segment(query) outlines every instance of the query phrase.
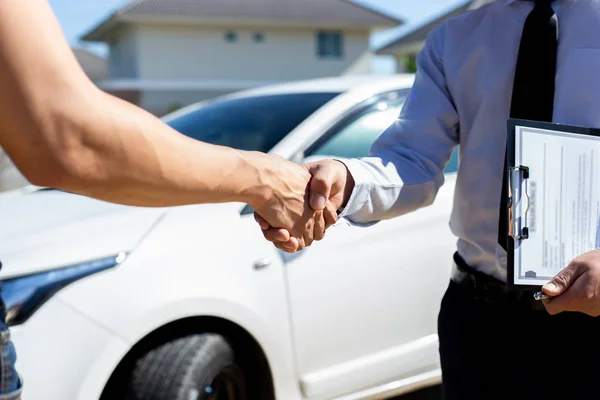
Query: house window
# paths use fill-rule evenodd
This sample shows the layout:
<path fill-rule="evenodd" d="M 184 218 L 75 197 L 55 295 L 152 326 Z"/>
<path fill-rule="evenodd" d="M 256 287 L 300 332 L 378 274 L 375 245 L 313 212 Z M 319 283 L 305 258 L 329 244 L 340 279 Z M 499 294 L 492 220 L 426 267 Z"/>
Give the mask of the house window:
<path fill-rule="evenodd" d="M 258 43 L 260 43 L 264 42 L 265 38 L 265 36 L 263 32 L 255 32 L 253 35 L 253 40 Z"/>
<path fill-rule="evenodd" d="M 321 31 L 317 33 L 317 55 L 321 58 L 342 58 L 343 54 L 343 34 L 340 32 Z"/>
<path fill-rule="evenodd" d="M 229 31 L 225 33 L 225 40 L 228 42 L 233 42 L 237 41 L 238 37 L 237 33 L 232 31 Z"/>

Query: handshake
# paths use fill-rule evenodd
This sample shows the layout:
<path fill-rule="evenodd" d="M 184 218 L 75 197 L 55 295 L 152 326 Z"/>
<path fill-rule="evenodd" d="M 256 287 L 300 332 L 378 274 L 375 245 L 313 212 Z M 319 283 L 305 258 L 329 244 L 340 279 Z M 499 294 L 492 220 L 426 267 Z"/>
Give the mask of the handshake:
<path fill-rule="evenodd" d="M 300 165 L 288 161 L 276 156 L 265 155 L 266 161 L 258 171 L 261 192 L 254 204 L 250 203 L 255 211 L 255 218 L 262 230 L 264 237 L 281 250 L 291 253 L 301 250 L 324 237 L 326 229 L 337 221 L 338 210 L 346 204 L 354 187 L 354 181 L 350 173 L 342 162 L 334 160 L 323 160 L 312 164 Z"/>

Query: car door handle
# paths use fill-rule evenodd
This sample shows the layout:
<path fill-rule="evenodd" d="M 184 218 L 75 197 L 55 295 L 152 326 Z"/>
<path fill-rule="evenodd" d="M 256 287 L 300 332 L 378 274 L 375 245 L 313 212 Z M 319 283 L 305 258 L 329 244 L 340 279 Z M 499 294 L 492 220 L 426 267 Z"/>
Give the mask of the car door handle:
<path fill-rule="evenodd" d="M 267 258 L 263 258 L 254 262 L 254 269 L 258 270 L 263 269 L 271 265 L 271 260 Z"/>

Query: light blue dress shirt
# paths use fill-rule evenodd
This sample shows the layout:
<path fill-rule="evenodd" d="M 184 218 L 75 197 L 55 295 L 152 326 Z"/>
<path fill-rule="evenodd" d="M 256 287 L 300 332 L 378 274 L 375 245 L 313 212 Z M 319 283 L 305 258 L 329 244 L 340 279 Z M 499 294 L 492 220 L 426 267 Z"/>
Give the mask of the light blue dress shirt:
<path fill-rule="evenodd" d="M 460 161 L 450 227 L 458 239 L 457 250 L 469 265 L 506 282 L 506 253 L 497 243 L 499 210 L 505 147 L 514 73 L 523 25 L 534 2 L 517 0 L 498 0 L 447 21 L 431 33 L 417 59 L 418 70 L 414 85 L 398 119 L 373 145 L 370 157 L 345 161 L 356 183 L 351 198 L 340 216 L 353 224 L 365 226 L 373 222 L 398 216 L 431 204 L 444 180 L 443 170 L 455 146 L 460 145 Z M 559 38 L 554 110 L 554 122 L 585 126 L 600 127 L 600 0 L 556 0 L 553 4 L 559 22 Z"/>

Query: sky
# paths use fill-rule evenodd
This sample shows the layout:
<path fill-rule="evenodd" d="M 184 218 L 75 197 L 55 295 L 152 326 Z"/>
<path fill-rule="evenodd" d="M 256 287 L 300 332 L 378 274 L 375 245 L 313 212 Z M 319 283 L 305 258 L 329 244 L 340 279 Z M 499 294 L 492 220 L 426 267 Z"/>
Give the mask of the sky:
<path fill-rule="evenodd" d="M 132 0 L 48 0 L 62 27 L 67 39 L 71 45 L 83 47 L 100 55 L 106 55 L 106 46 L 98 45 L 83 43 L 79 40 L 80 35 L 86 32 L 92 27 L 119 7 Z M 400 18 L 407 23 L 403 26 L 391 29 L 373 36 L 371 44 L 375 48 L 383 45 L 398 35 L 409 31 L 440 14 L 465 2 L 465 0 L 353 0 L 355 1 Z M 386 68 L 385 60 L 382 60 L 381 68 Z"/>

